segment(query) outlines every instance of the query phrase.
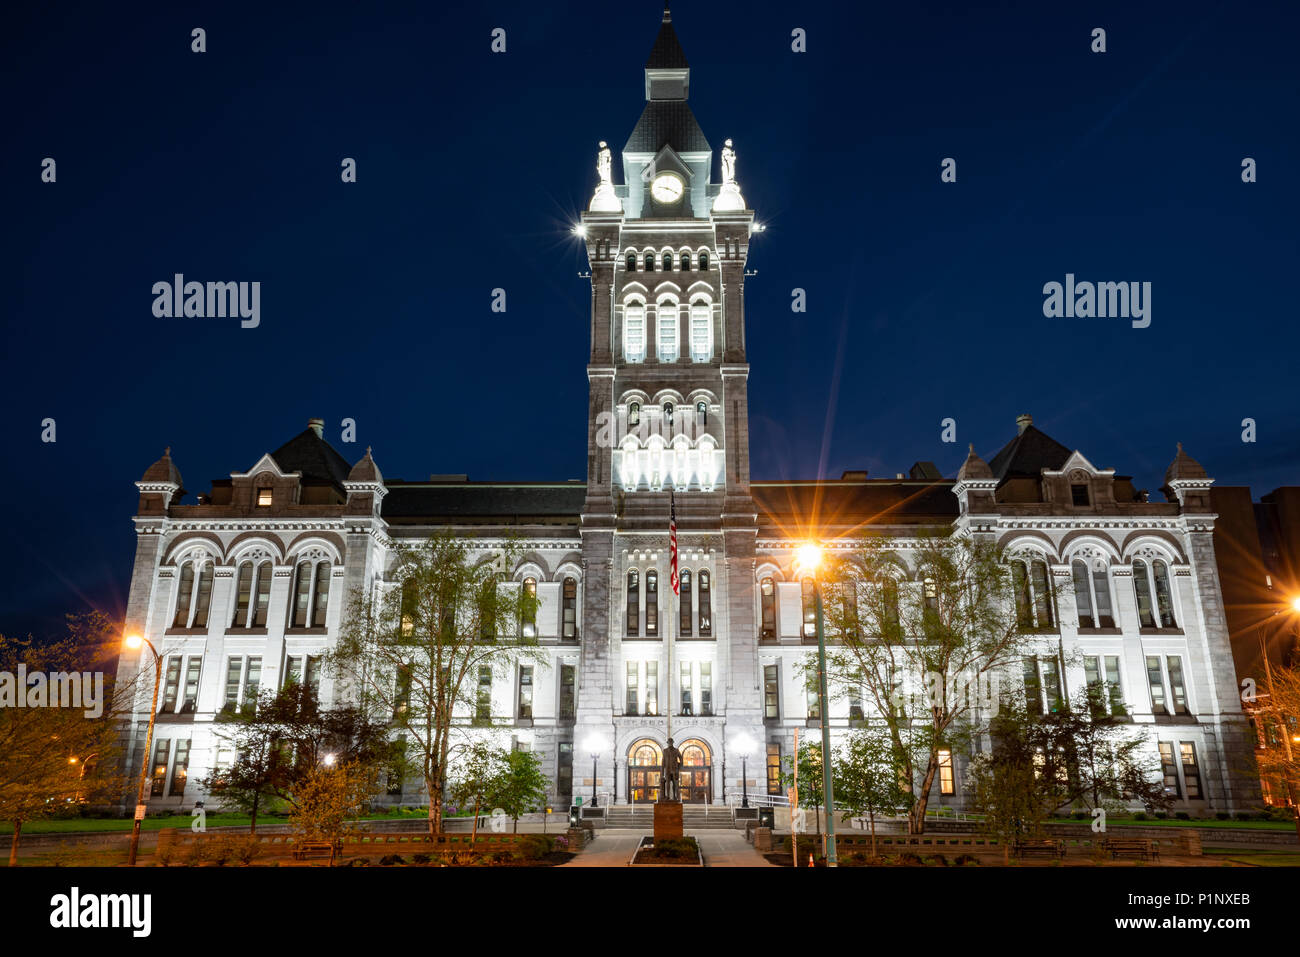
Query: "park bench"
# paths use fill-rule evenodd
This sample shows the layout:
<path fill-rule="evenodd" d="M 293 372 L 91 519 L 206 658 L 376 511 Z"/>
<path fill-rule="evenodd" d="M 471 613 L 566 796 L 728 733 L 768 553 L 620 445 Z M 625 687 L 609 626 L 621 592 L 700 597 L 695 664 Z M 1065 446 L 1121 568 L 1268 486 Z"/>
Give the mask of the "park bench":
<path fill-rule="evenodd" d="M 310 857 L 318 857 L 322 856 L 331 858 L 337 853 L 341 852 L 340 844 L 327 841 L 307 841 L 294 846 L 291 856 L 296 860 L 304 860 Z"/>
<path fill-rule="evenodd" d="M 1014 852 L 1017 857 L 1036 856 L 1043 856 L 1055 858 L 1063 858 L 1067 852 L 1063 841 L 1047 840 L 1024 841 L 1016 840 L 1014 847 Z"/>
<path fill-rule="evenodd" d="M 1103 842 L 1103 847 L 1113 859 L 1122 855 L 1154 861 L 1159 859 L 1159 852 L 1156 843 L 1149 839 L 1127 839 L 1121 840 L 1109 839 Z"/>

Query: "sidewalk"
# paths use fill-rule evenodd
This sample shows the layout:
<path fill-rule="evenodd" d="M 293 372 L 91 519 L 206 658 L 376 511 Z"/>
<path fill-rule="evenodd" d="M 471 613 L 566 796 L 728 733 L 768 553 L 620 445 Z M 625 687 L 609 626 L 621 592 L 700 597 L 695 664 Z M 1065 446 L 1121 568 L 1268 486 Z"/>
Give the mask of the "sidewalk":
<path fill-rule="evenodd" d="M 746 842 L 742 833 L 738 831 L 708 829 L 694 832 L 687 830 L 687 835 L 697 838 L 707 867 L 768 867 L 773 866 Z M 647 833 L 643 829 L 598 829 L 596 839 L 564 867 L 626 867 L 641 837 Z"/>

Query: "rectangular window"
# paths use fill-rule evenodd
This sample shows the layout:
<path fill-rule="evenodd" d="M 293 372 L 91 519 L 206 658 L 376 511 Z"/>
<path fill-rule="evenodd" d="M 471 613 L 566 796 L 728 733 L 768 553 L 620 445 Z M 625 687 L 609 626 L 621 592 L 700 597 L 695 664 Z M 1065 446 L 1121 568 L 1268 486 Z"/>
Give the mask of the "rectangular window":
<path fill-rule="evenodd" d="M 1160 659 L 1158 656 L 1146 656 L 1146 662 L 1153 713 L 1167 713 L 1167 700 Z"/>
<path fill-rule="evenodd" d="M 1071 484 L 1072 504 L 1077 507 L 1088 507 L 1090 503 L 1089 488 L 1087 484 Z"/>
<path fill-rule="evenodd" d="M 243 659 L 239 657 L 230 657 L 228 661 L 227 679 L 225 697 L 225 705 L 231 708 L 236 708 L 239 703 L 239 697 L 242 684 L 242 677 Z"/>
<path fill-rule="evenodd" d="M 811 578 L 804 578 L 801 585 L 802 603 L 802 633 L 804 640 L 816 640 L 816 632 L 815 584 Z"/>
<path fill-rule="evenodd" d="M 319 697 L 320 675 L 320 663 L 321 659 L 319 655 L 311 655 L 305 657 L 303 683 L 310 689 L 314 696 Z"/>
<path fill-rule="evenodd" d="M 260 676 L 262 661 L 261 656 L 252 656 L 247 659 L 246 677 L 243 690 L 242 703 L 245 710 L 255 711 L 257 706 L 260 687 Z"/>
<path fill-rule="evenodd" d="M 819 691 L 815 683 L 809 678 L 806 688 L 807 718 L 812 719 L 820 720 L 821 716 Z"/>
<path fill-rule="evenodd" d="M 1034 605 L 1038 628 L 1049 628 L 1053 626 L 1053 620 L 1051 596 L 1047 567 L 1043 561 L 1033 561 L 1030 565 L 1030 576 L 1034 600 Z"/>
<path fill-rule="evenodd" d="M 177 599 L 176 610 L 173 622 L 173 627 L 180 628 L 188 628 L 193 586 L 194 562 L 186 562 L 181 569 L 177 590 Z"/>
<path fill-rule="evenodd" d="M 1105 565 L 1093 568 L 1093 588 L 1096 600 L 1097 618 L 1097 628 L 1114 628 L 1114 619 L 1111 606 L 1108 569 Z"/>
<path fill-rule="evenodd" d="M 571 720 L 575 718 L 576 712 L 575 679 L 577 668 L 573 665 L 561 665 L 560 670 L 559 715 L 560 720 Z"/>
<path fill-rule="evenodd" d="M 1188 714 L 1183 674 L 1182 661 L 1180 656 L 1168 656 L 1166 660 L 1173 706 L 1175 714 Z"/>
<path fill-rule="evenodd" d="M 1046 706 L 1051 713 L 1060 713 L 1064 708 L 1064 703 L 1060 675 L 1059 663 L 1055 657 L 1042 659 L 1042 669 L 1046 699 Z"/>
<path fill-rule="evenodd" d="M 692 359 L 697 362 L 707 362 L 712 358 L 711 312 L 710 305 L 703 303 L 695 303 L 690 306 L 690 334 Z"/>
<path fill-rule="evenodd" d="M 207 624 L 214 574 L 214 568 L 212 564 L 205 563 L 199 574 L 194 618 L 192 626 L 196 628 L 205 628 Z"/>
<path fill-rule="evenodd" d="M 302 561 L 296 568 L 294 601 L 292 612 L 291 626 L 297 628 L 306 627 L 308 622 L 309 601 L 312 577 L 310 564 Z"/>
<path fill-rule="evenodd" d="M 312 627 L 325 627 L 328 607 L 331 567 L 329 561 L 321 561 L 316 566 L 313 602 Z"/>
<path fill-rule="evenodd" d="M 566 578 L 563 584 L 562 597 L 562 637 L 567 640 L 572 640 L 576 638 L 576 581 L 572 578 Z"/>
<path fill-rule="evenodd" d="M 170 740 L 156 740 L 150 795 L 157 798 L 163 796 L 166 783 L 166 779 L 170 746 Z"/>
<path fill-rule="evenodd" d="M 170 656 L 166 659 L 162 711 L 167 712 L 174 712 L 177 702 L 182 661 L 181 656 Z"/>
<path fill-rule="evenodd" d="M 681 570 L 680 575 L 680 600 L 679 633 L 681 637 L 691 637 L 693 622 L 692 595 L 691 589 L 692 579 L 690 570 Z"/>
<path fill-rule="evenodd" d="M 673 362 L 677 360 L 679 353 L 678 320 L 678 307 L 676 303 L 666 302 L 657 307 L 658 349 L 658 354 L 660 362 Z"/>
<path fill-rule="evenodd" d="M 658 610 L 657 603 L 657 572 L 649 571 L 646 575 L 646 627 L 645 632 L 647 637 L 654 637 L 658 635 L 657 626 L 658 622 L 657 615 Z"/>
<path fill-rule="evenodd" d="M 1104 656 L 1105 676 L 1107 689 L 1107 698 L 1112 715 L 1120 716 L 1126 713 L 1122 687 L 1120 681 L 1120 661 L 1119 656 Z"/>
<path fill-rule="evenodd" d="M 766 777 L 767 793 L 775 795 L 781 793 L 781 746 L 779 742 L 768 742 L 766 749 Z"/>
<path fill-rule="evenodd" d="M 704 638 L 711 637 L 711 574 L 706 570 L 699 572 L 698 598 L 699 610 L 699 637 Z"/>
<path fill-rule="evenodd" d="M 1201 789 L 1199 773 L 1196 757 L 1194 742 L 1180 742 L 1180 751 L 1184 783 L 1188 800 L 1199 800 L 1201 796 Z"/>
<path fill-rule="evenodd" d="M 253 627 L 266 627 L 268 614 L 272 574 L 272 564 L 263 562 L 256 570 L 255 604 L 253 614 Z"/>
<path fill-rule="evenodd" d="M 774 720 L 779 718 L 779 690 L 778 665 L 765 665 L 764 670 L 764 719 Z"/>
<path fill-rule="evenodd" d="M 630 661 L 626 665 L 626 684 L 625 715 L 639 715 L 639 663 Z"/>
<path fill-rule="evenodd" d="M 859 688 L 855 686 L 848 689 L 848 697 L 849 717 L 851 721 L 859 721 L 863 720 L 864 716 L 861 693 Z"/>
<path fill-rule="evenodd" d="M 247 562 L 240 566 L 237 582 L 236 595 L 236 607 L 231 625 L 235 628 L 247 627 L 249 610 L 251 603 L 254 568 L 252 563 Z"/>
<path fill-rule="evenodd" d="M 183 699 L 181 713 L 193 713 L 196 709 L 200 678 L 202 658 L 198 656 L 193 656 L 188 659 L 187 664 Z"/>
<path fill-rule="evenodd" d="M 283 685 L 284 687 L 291 683 L 296 684 L 300 684 L 302 680 L 302 670 L 303 660 L 302 656 L 291 656 L 287 659 Z"/>
<path fill-rule="evenodd" d="M 533 715 L 533 666 L 521 666 L 519 670 L 518 711 L 518 717 L 522 719 L 531 719 Z"/>
<path fill-rule="evenodd" d="M 183 796 L 186 785 L 190 747 L 191 742 L 188 738 L 177 742 L 174 759 L 170 790 L 170 795 L 176 797 Z"/>
<path fill-rule="evenodd" d="M 642 303 L 628 304 L 625 310 L 624 345 L 625 357 L 628 362 L 640 362 L 644 360 L 645 354 L 645 307 Z"/>
<path fill-rule="evenodd" d="M 1173 746 L 1171 742 L 1162 741 L 1158 744 L 1164 780 L 1164 787 L 1166 794 L 1178 799 L 1182 797 L 1176 765 L 1174 759 Z"/>
<path fill-rule="evenodd" d="M 573 747 L 571 742 L 559 742 L 557 768 L 557 793 L 561 796 L 567 798 L 572 795 Z"/>
<path fill-rule="evenodd" d="M 492 670 L 490 666 L 483 665 L 479 667 L 477 692 L 475 706 L 475 721 L 484 723 L 491 722 L 492 690 Z"/>
<path fill-rule="evenodd" d="M 257 507 L 268 507 L 272 505 L 273 491 L 271 488 L 259 488 L 257 494 Z"/>
<path fill-rule="evenodd" d="M 398 737 L 393 743 L 393 759 L 386 769 L 386 792 L 388 796 L 400 796 L 403 789 L 403 776 L 407 745 L 406 737 Z"/>
<path fill-rule="evenodd" d="M 680 709 L 680 715 L 694 715 L 693 704 L 692 669 L 691 662 L 680 662 L 679 677 Z"/>
<path fill-rule="evenodd" d="M 637 570 L 633 569 L 628 572 L 626 594 L 626 634 L 631 637 L 636 637 L 639 633 L 639 583 Z"/>
<path fill-rule="evenodd" d="M 704 716 L 712 716 L 712 685 L 711 662 L 699 662 L 699 713 Z"/>
<path fill-rule="evenodd" d="M 941 795 L 955 795 L 955 784 L 952 754 L 951 750 L 943 749 L 938 752 L 939 763 L 938 767 Z"/>
<path fill-rule="evenodd" d="M 645 694 L 646 715 L 658 715 L 657 691 L 658 687 L 658 662 L 646 662 L 645 669 L 646 675 Z"/>
<path fill-rule="evenodd" d="M 760 585 L 761 625 L 760 640 L 769 641 L 776 640 L 775 582 L 770 578 L 765 578 Z"/>
<path fill-rule="evenodd" d="M 1082 628 L 1094 628 L 1098 626 L 1093 614 L 1091 591 L 1088 571 L 1084 561 L 1075 561 L 1072 565 L 1072 573 L 1078 616 L 1078 625 Z"/>
<path fill-rule="evenodd" d="M 1025 693 L 1026 706 L 1029 713 L 1035 716 L 1041 716 L 1044 712 L 1041 683 L 1036 658 L 1031 657 L 1024 659 L 1022 671 Z"/>

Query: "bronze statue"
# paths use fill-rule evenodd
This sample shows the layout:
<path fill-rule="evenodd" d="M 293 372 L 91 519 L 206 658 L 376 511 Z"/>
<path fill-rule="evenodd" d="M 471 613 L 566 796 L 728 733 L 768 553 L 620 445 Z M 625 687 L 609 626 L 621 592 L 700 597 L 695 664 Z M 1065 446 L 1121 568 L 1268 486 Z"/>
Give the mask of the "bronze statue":
<path fill-rule="evenodd" d="M 663 751 L 660 800 L 680 802 L 680 781 L 679 774 L 682 763 L 680 751 L 676 749 L 670 736 Z"/>

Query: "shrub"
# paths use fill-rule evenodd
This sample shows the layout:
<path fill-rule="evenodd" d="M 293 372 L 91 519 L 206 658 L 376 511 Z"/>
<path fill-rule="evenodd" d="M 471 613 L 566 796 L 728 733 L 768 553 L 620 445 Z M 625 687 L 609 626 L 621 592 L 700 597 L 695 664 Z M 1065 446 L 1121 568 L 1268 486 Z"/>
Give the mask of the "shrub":
<path fill-rule="evenodd" d="M 522 857 L 526 860 L 537 860 L 541 859 L 554 850 L 558 840 L 549 835 L 539 834 L 529 834 L 522 837 L 517 846 Z"/>
<path fill-rule="evenodd" d="M 1238 821 L 1254 821 L 1256 816 L 1250 812 L 1239 812 L 1236 817 Z"/>
<path fill-rule="evenodd" d="M 969 854 L 961 854 L 954 861 L 954 866 L 978 866 L 979 862 L 977 858 Z"/>
<path fill-rule="evenodd" d="M 682 837 L 684 838 L 670 838 L 661 840 L 654 844 L 654 850 L 655 856 L 673 858 L 693 858 L 697 856 L 696 843 L 693 838 Z"/>
<path fill-rule="evenodd" d="M 945 855 L 941 853 L 938 853 L 929 858 L 927 862 L 936 866 L 946 867 L 949 866 L 948 861 Z"/>
<path fill-rule="evenodd" d="M 382 856 L 378 863 L 382 866 L 403 866 L 407 863 L 402 856 L 394 854 Z"/>
<path fill-rule="evenodd" d="M 1190 820 L 1190 814 L 1184 811 L 1180 811 L 1175 813 L 1175 818 L 1179 820 Z"/>
<path fill-rule="evenodd" d="M 1133 820 L 1138 821 L 1143 821 L 1148 820 L 1148 815 L 1144 812 L 1140 811 L 1133 814 Z"/>
<path fill-rule="evenodd" d="M 1231 814 L 1227 812 L 1220 811 L 1215 813 L 1215 818 L 1219 820 L 1226 821 L 1231 819 Z"/>
<path fill-rule="evenodd" d="M 249 866 L 262 852 L 262 844 L 255 836 L 249 835 L 231 839 L 232 855 L 241 865 Z"/>
<path fill-rule="evenodd" d="M 1085 810 L 1074 810 L 1070 816 L 1076 820 L 1087 820 L 1090 816 L 1089 812 Z"/>
<path fill-rule="evenodd" d="M 923 864 L 921 857 L 916 853 L 909 851 L 905 851 L 899 854 L 897 861 L 900 865 L 911 866 L 918 866 Z"/>
<path fill-rule="evenodd" d="M 430 855 L 426 853 L 420 853 L 413 855 L 412 860 L 414 864 L 422 865 L 426 865 L 430 864 L 432 859 Z"/>

